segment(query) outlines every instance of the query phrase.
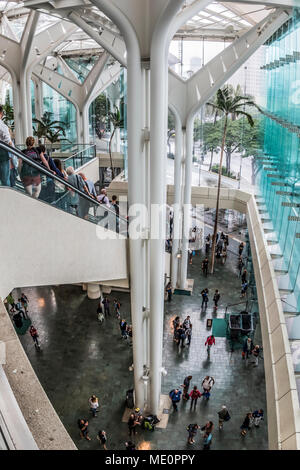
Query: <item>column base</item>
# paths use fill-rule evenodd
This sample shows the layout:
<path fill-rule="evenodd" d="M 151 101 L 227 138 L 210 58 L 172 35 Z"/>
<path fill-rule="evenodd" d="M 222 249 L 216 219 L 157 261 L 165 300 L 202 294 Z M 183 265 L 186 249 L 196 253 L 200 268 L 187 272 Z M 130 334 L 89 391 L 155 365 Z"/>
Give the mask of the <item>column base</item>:
<path fill-rule="evenodd" d="M 99 284 L 87 284 L 87 295 L 89 299 L 99 299 L 101 296 L 101 292 Z"/>
<path fill-rule="evenodd" d="M 159 410 L 157 416 L 160 421 L 160 422 L 156 424 L 157 429 L 158 428 L 163 429 L 167 428 L 172 403 L 168 395 L 161 394 L 160 397 L 160 401 Z M 122 418 L 122 422 L 128 422 L 129 417 L 132 412 L 134 412 L 134 408 L 130 409 L 126 407 Z M 147 411 L 147 405 L 143 411 L 143 416 L 147 416 L 152 413 Z"/>
<path fill-rule="evenodd" d="M 192 295 L 193 291 L 194 283 L 194 279 L 187 279 L 185 287 L 183 289 L 181 288 L 177 288 L 174 290 L 174 294 L 181 295 Z"/>

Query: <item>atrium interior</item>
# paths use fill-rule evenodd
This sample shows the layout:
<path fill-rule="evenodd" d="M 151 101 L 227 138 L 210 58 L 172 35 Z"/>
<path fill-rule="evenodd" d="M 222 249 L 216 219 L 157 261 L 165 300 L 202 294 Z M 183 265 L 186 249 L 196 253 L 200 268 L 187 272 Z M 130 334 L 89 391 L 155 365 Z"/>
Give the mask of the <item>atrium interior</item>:
<path fill-rule="evenodd" d="M 237 450 L 300 450 L 300 202 L 300 3 L 296 0 L 213 1 L 209 0 L 6 0 L 0 2 L 0 242 L 2 261 L 0 267 L 0 450 L 145 450 L 152 451 Z"/>

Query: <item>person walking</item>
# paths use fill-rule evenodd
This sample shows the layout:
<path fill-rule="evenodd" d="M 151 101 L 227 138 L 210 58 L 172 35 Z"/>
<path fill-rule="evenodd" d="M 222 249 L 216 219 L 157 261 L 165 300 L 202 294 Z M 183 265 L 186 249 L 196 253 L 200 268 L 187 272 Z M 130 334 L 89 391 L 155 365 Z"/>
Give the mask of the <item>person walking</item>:
<path fill-rule="evenodd" d="M 186 330 L 192 326 L 189 314 L 184 321 L 183 324 L 183 328 Z"/>
<path fill-rule="evenodd" d="M 190 327 L 185 330 L 185 332 L 187 341 L 186 345 L 187 344 L 189 347 L 191 343 L 192 331 L 192 324 L 190 324 Z"/>
<path fill-rule="evenodd" d="M 208 274 L 208 270 L 209 262 L 207 256 L 202 262 L 202 271 L 205 276 L 206 278 Z"/>
<path fill-rule="evenodd" d="M 215 339 L 214 335 L 211 335 L 207 337 L 205 344 L 206 347 L 207 345 L 207 354 L 209 357 L 210 353 L 210 349 L 212 345 L 215 345 Z"/>
<path fill-rule="evenodd" d="M 189 424 L 187 428 L 188 434 L 188 439 L 187 443 L 190 444 L 196 443 L 194 439 L 196 435 L 199 428 L 199 425 L 195 423 L 196 424 Z"/>
<path fill-rule="evenodd" d="M 206 288 L 201 291 L 202 299 L 201 309 L 203 310 L 203 305 L 205 310 L 207 308 L 208 300 L 209 300 L 208 295 L 209 292 L 207 288 Z"/>
<path fill-rule="evenodd" d="M 242 282 L 241 291 L 241 296 L 239 297 L 243 298 L 245 297 L 247 292 L 248 287 L 248 283 L 246 280 L 243 284 Z"/>
<path fill-rule="evenodd" d="M 89 398 L 90 410 L 92 413 L 93 417 L 96 417 L 96 414 L 98 411 L 99 406 L 98 399 L 95 395 L 93 395 Z"/>
<path fill-rule="evenodd" d="M 166 287 L 167 297 L 168 302 L 170 302 L 172 299 L 172 287 L 171 282 L 169 282 Z"/>
<path fill-rule="evenodd" d="M 265 419 L 264 418 L 264 413 L 263 409 L 258 409 L 260 410 L 255 410 L 252 414 L 252 415 L 254 419 L 254 425 L 255 427 L 259 427 L 261 420 Z"/>
<path fill-rule="evenodd" d="M 10 186 L 10 159 L 9 154 L 6 150 L 0 149 L 0 185 L 6 186 Z M 2 105 L 0 105 L 0 141 L 8 145 L 13 146 L 11 137 L 8 126 L 3 122 L 4 113 L 4 109 Z"/>
<path fill-rule="evenodd" d="M 101 301 L 100 299 L 97 309 L 97 317 L 100 323 L 101 321 L 101 324 L 104 319 L 103 311 L 101 303 Z"/>
<path fill-rule="evenodd" d="M 22 293 L 20 298 L 21 304 L 24 309 L 26 316 L 28 316 L 28 305 L 29 301 L 27 296 L 23 293 Z"/>
<path fill-rule="evenodd" d="M 210 450 L 210 448 L 212 441 L 212 433 L 210 432 L 211 433 L 206 432 L 204 435 L 203 442 L 203 450 Z"/>
<path fill-rule="evenodd" d="M 125 319 L 121 319 L 119 323 L 121 332 L 121 338 L 123 339 L 127 339 L 127 321 L 126 323 Z"/>
<path fill-rule="evenodd" d="M 239 256 L 241 256 L 243 252 L 244 248 L 244 244 L 242 241 L 239 246 Z"/>
<path fill-rule="evenodd" d="M 38 339 L 38 333 L 36 329 L 33 325 L 31 325 L 29 331 L 30 334 L 33 340 L 35 345 L 39 348 L 40 347 Z"/>
<path fill-rule="evenodd" d="M 254 345 L 252 339 L 248 337 L 245 341 L 243 345 L 242 357 L 246 360 L 246 365 L 247 363 L 247 362 L 254 349 Z"/>
<path fill-rule="evenodd" d="M 207 255 L 209 254 L 210 246 L 210 236 L 209 238 L 207 237 L 206 236 L 205 249 L 205 254 Z"/>
<path fill-rule="evenodd" d="M 192 411 L 193 405 L 194 407 L 194 412 L 196 409 L 197 401 L 202 395 L 200 391 L 198 389 L 196 385 L 195 385 L 189 395 L 191 399 L 190 411 Z"/>
<path fill-rule="evenodd" d="M 242 270 L 244 266 L 244 264 L 242 256 L 239 256 L 238 263 L 237 268 L 238 266 L 239 273 L 240 278 L 242 274 Z"/>
<path fill-rule="evenodd" d="M 178 389 L 174 389 L 169 393 L 169 397 L 170 397 L 172 401 L 172 405 L 175 412 L 179 411 L 178 410 L 178 404 L 180 401 L 182 392 Z"/>
<path fill-rule="evenodd" d="M 242 284 L 246 282 L 247 282 L 247 273 L 248 275 L 246 268 L 244 268 L 244 269 L 241 276 L 241 280 Z"/>
<path fill-rule="evenodd" d="M 88 434 L 88 420 L 84 419 L 78 419 L 78 425 L 80 432 L 81 439 L 82 438 L 86 438 L 89 442 L 91 439 Z"/>
<path fill-rule="evenodd" d="M 13 298 L 12 293 L 10 293 L 7 297 L 6 299 L 8 304 L 10 307 L 10 313 L 14 313 L 16 311 L 15 309 L 15 305 L 14 296 Z"/>
<path fill-rule="evenodd" d="M 115 298 L 113 302 L 114 304 L 114 308 L 117 319 L 120 319 L 120 309 L 121 305 L 119 301 L 116 299 Z"/>
<path fill-rule="evenodd" d="M 108 298 L 106 297 L 105 296 L 102 302 L 102 303 L 104 307 L 104 313 L 105 317 L 109 315 L 110 315 L 109 304 L 110 302 Z"/>
<path fill-rule="evenodd" d="M 182 346 L 183 349 L 185 346 L 186 334 L 184 329 L 182 325 L 180 325 L 178 329 L 177 327 L 177 333 L 179 336 L 179 338 L 178 347 Z"/>
<path fill-rule="evenodd" d="M 182 399 L 186 401 L 189 400 L 189 394 L 188 394 L 191 378 L 192 380 L 192 376 L 190 375 L 186 377 L 185 378 L 182 386 L 183 388 L 183 394 Z"/>
<path fill-rule="evenodd" d="M 134 435 L 136 435 L 136 425 L 140 424 L 138 423 L 140 422 L 136 421 L 135 414 L 133 413 L 131 413 L 128 420 L 129 436 Z"/>
<path fill-rule="evenodd" d="M 260 349 L 259 345 L 257 345 L 253 348 L 252 353 L 252 354 L 254 358 L 253 365 L 254 363 L 253 367 L 257 367 L 258 365 L 258 361 L 259 357 Z"/>
<path fill-rule="evenodd" d="M 224 243 L 228 249 L 229 243 L 229 237 L 230 236 L 226 235 L 225 234 Z"/>
<path fill-rule="evenodd" d="M 203 394 L 207 401 L 210 397 L 210 393 L 215 382 L 214 378 L 210 376 L 206 376 L 203 380 L 202 382 L 203 392 L 204 392 Z"/>
<path fill-rule="evenodd" d="M 223 425 L 224 421 L 229 421 L 230 417 L 231 418 L 228 410 L 226 406 L 227 405 L 222 405 L 221 409 L 218 413 L 219 421 L 219 430 L 223 429 Z"/>
<path fill-rule="evenodd" d="M 215 307 L 214 307 L 216 311 L 218 308 L 218 303 L 220 299 L 220 294 L 217 288 L 215 291 L 215 293 L 213 299 Z"/>
<path fill-rule="evenodd" d="M 100 444 L 103 448 L 105 450 L 107 450 L 106 444 L 107 440 L 107 436 L 105 431 L 104 430 L 100 430 L 98 433 L 97 438 L 99 440 Z"/>
<path fill-rule="evenodd" d="M 188 254 L 189 264 L 192 265 L 193 255 L 193 251 L 190 247 L 188 250 Z"/>
<path fill-rule="evenodd" d="M 220 252 L 221 254 L 223 247 L 223 240 L 224 239 L 220 238 L 217 244 L 217 252 Z"/>
<path fill-rule="evenodd" d="M 179 327 L 180 323 L 180 317 L 178 316 L 177 315 L 173 321 L 174 332 L 173 335 L 174 341 L 176 341 L 176 336 L 177 328 Z"/>
<path fill-rule="evenodd" d="M 22 306 L 21 298 L 19 298 L 17 303 L 16 306 L 17 311 L 19 311 L 25 321 L 26 319 L 27 321 L 28 317 L 26 314 L 25 310 L 22 309 L 23 305 Z"/>
<path fill-rule="evenodd" d="M 224 244 L 221 255 L 222 259 L 222 264 L 224 265 L 227 259 L 227 246 L 228 245 Z"/>
<path fill-rule="evenodd" d="M 253 416 L 251 412 L 248 412 L 246 416 L 240 428 L 241 428 L 241 434 L 242 436 L 246 436 L 247 432 L 248 431 L 250 430 L 253 422 Z"/>
<path fill-rule="evenodd" d="M 203 450 L 210 450 L 210 448 L 212 440 L 212 432 L 214 425 L 212 421 L 208 421 L 201 429 L 204 433 L 203 438 Z"/>

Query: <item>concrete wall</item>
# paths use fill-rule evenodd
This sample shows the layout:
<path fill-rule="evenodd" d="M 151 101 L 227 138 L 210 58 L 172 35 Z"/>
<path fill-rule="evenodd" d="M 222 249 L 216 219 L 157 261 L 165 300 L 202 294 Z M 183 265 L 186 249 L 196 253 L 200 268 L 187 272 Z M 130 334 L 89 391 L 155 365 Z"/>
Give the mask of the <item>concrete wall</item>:
<path fill-rule="evenodd" d="M 126 239 L 104 240 L 99 239 L 96 235 L 105 233 L 103 228 L 52 207 L 47 204 L 20 193 L 10 188 L 2 187 L 0 191 L 0 218 L 1 222 L 0 235 L 1 258 L 0 271 L 0 297 L 5 298 L 14 287 L 37 286 L 43 285 L 84 283 L 127 278 L 127 272 Z"/>
<path fill-rule="evenodd" d="M 37 445 L 40 450 L 76 450 L 74 443 L 65 429 L 39 381 L 26 355 L 14 329 L 3 302 L 0 299 L 0 341 L 4 341 L 6 348 L 6 358 L 3 367 L 5 374 L 22 414 Z M 9 430 L 18 449 L 35 449 L 34 441 L 28 436 L 24 435 L 26 431 L 26 425 L 18 420 L 17 423 L 23 427 L 18 430 L 14 429 L 10 426 Z M 13 397 L 7 398 L 7 387 L 3 388 L 5 384 L 4 380 L 0 380 L 0 396 L 6 400 L 6 405 L 13 404 Z M 6 422 L 9 426 L 9 420 L 14 416 L 16 420 L 16 409 L 9 409 Z"/>
<path fill-rule="evenodd" d="M 98 158 L 94 158 L 84 165 L 75 171 L 75 173 L 84 173 L 87 179 L 93 181 L 91 182 L 95 183 L 100 180 L 99 179 L 99 165 Z"/>

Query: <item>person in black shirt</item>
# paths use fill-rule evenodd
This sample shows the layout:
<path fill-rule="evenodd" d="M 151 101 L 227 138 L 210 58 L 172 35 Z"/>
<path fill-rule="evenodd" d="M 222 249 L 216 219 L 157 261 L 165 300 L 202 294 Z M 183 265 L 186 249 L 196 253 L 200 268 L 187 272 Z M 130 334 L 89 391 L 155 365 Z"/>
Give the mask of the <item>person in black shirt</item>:
<path fill-rule="evenodd" d="M 247 280 L 247 271 L 248 270 L 244 269 L 241 277 L 242 284 L 246 282 Z"/>
<path fill-rule="evenodd" d="M 109 304 L 110 302 L 108 298 L 106 297 L 105 296 L 102 302 L 102 303 L 104 306 L 104 312 L 105 316 L 110 315 Z"/>
<path fill-rule="evenodd" d="M 208 298 L 208 292 L 209 292 L 207 288 L 205 289 L 203 289 L 201 293 L 202 297 L 202 303 L 201 307 L 203 310 L 203 305 L 205 309 L 207 308 Z"/>
<path fill-rule="evenodd" d="M 130 441 L 126 442 L 125 441 L 126 450 L 131 451 L 135 451 L 136 449 L 136 448 L 135 444 Z"/>
<path fill-rule="evenodd" d="M 88 435 L 88 421 L 85 419 L 79 419 L 78 422 L 78 426 L 80 430 L 80 434 L 81 438 L 85 437 L 86 439 L 90 441 L 91 439 Z"/>
<path fill-rule="evenodd" d="M 98 439 L 100 443 L 103 447 L 104 450 L 107 450 L 106 444 L 107 440 L 106 432 L 104 430 L 100 430 L 98 434 L 97 439 Z"/>
<path fill-rule="evenodd" d="M 133 435 L 136 435 L 136 425 L 140 423 L 137 420 L 136 422 L 135 414 L 133 413 L 131 413 L 128 420 L 129 435 L 130 437 L 133 432 Z"/>
<path fill-rule="evenodd" d="M 184 382 L 182 386 L 183 386 L 183 397 L 182 395 L 183 400 L 187 401 L 189 398 L 189 394 L 188 394 L 190 383 L 191 379 L 192 381 L 192 376 L 187 376 L 186 378 L 185 376 Z"/>
<path fill-rule="evenodd" d="M 217 310 L 218 306 L 218 302 L 220 299 L 220 294 L 218 290 L 219 289 L 216 289 L 213 299 L 215 306 L 215 310 Z"/>
<path fill-rule="evenodd" d="M 205 276 L 209 275 L 208 274 L 208 268 L 209 262 L 207 257 L 203 260 L 202 265 L 202 271 Z"/>

